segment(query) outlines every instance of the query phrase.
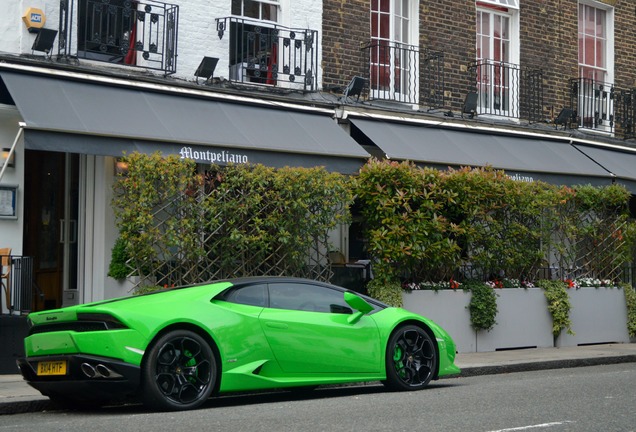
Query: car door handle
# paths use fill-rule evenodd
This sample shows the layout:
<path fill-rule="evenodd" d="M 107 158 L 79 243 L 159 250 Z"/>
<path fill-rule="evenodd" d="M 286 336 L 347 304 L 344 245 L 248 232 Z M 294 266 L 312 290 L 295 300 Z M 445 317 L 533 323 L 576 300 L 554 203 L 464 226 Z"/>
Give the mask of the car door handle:
<path fill-rule="evenodd" d="M 265 322 L 266 326 L 273 328 L 282 329 L 287 329 L 288 327 L 288 325 L 284 323 L 274 322 Z"/>

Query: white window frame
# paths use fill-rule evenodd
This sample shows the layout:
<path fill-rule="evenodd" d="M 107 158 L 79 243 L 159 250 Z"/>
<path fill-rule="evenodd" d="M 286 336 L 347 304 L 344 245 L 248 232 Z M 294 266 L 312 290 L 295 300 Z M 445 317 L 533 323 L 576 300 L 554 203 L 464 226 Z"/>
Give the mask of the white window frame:
<path fill-rule="evenodd" d="M 386 41 L 388 47 L 396 47 L 401 44 L 419 47 L 419 0 L 388 0 L 390 4 L 389 16 L 390 32 L 389 38 L 381 38 L 373 35 L 373 10 L 370 8 L 371 50 L 376 51 L 376 59 L 380 56 L 380 47 L 378 41 Z M 369 84 L 372 99 L 388 99 L 400 102 L 414 102 L 414 108 L 419 100 L 419 62 L 414 62 L 412 71 L 404 68 L 396 61 L 395 56 L 389 59 L 389 77 L 388 90 L 380 89 L 379 82 L 374 83 L 373 66 L 380 67 L 380 62 L 374 62 L 374 53 L 370 51 L 369 62 L 371 82 Z M 405 14 L 397 15 L 398 4 L 402 7 L 406 5 L 408 13 L 408 27 L 406 31 L 402 30 L 401 35 L 396 34 L 396 22 L 400 18 L 404 18 Z M 414 84 L 414 88 L 410 89 L 402 84 L 396 92 L 396 76 L 396 70 L 399 70 L 400 83 L 409 82 Z M 405 79 L 405 77 L 412 77 L 414 73 L 415 78 Z M 382 0 L 377 0 L 378 6 Z M 379 21 L 376 28 L 380 28 Z M 406 92 L 400 91 L 407 88 Z M 374 7 L 372 2 L 370 7 Z"/>
<path fill-rule="evenodd" d="M 502 7 L 519 10 L 519 0 L 481 0 L 478 2 L 483 3 L 490 4 L 494 6 Z"/>
<path fill-rule="evenodd" d="M 507 17 L 509 24 L 508 32 L 509 36 L 508 58 L 505 63 L 519 66 L 520 58 L 520 32 L 519 7 L 518 0 L 475 0 L 477 20 L 480 12 L 490 14 L 490 33 L 489 38 L 491 42 L 489 49 L 490 56 L 495 52 L 494 48 L 493 21 L 495 16 Z M 503 102 L 500 97 L 495 97 L 495 86 L 485 78 L 480 79 L 488 89 L 486 93 L 480 92 L 481 84 L 477 82 L 479 101 L 477 109 L 477 114 L 485 114 L 492 113 L 498 116 L 510 116 L 510 113 L 519 113 L 519 96 L 520 92 L 518 88 L 519 82 L 515 80 L 512 71 L 508 70 L 508 76 L 501 80 L 510 84 L 506 87 L 507 98 Z M 476 33 L 476 61 L 485 62 L 488 66 L 483 68 L 481 72 L 485 72 L 489 78 L 501 73 L 497 65 L 501 60 L 496 60 L 492 58 L 478 58 L 479 34 Z M 506 11 L 488 7 L 489 4 L 498 8 L 506 8 Z M 475 78 L 480 81 L 479 77 Z"/>
<path fill-rule="evenodd" d="M 281 19 L 281 5 L 279 0 L 251 0 L 255 3 L 257 3 L 261 6 L 262 4 L 276 6 L 277 10 L 276 16 L 276 20 L 270 20 L 262 18 L 262 8 L 263 7 L 259 7 L 259 17 L 252 17 L 246 16 L 244 11 L 245 7 L 245 0 L 239 0 L 241 4 L 241 12 L 238 14 L 234 14 L 234 16 L 239 16 L 244 18 L 262 22 L 265 23 L 280 23 Z"/>
<path fill-rule="evenodd" d="M 579 111 L 584 110 L 578 113 L 580 120 L 580 126 L 602 132 L 611 132 L 612 127 L 607 120 L 614 115 L 614 102 L 610 99 L 608 93 L 605 98 L 595 98 L 596 90 L 607 93 L 614 82 L 614 7 L 605 3 L 589 0 L 582 0 L 578 2 L 577 21 L 581 19 L 581 8 L 590 7 L 605 12 L 605 33 L 604 42 L 605 46 L 604 61 L 604 68 L 591 64 L 578 62 L 578 78 L 585 78 L 583 68 L 592 69 L 602 74 L 602 79 L 591 82 L 580 80 L 578 101 Z M 599 125 L 592 123 L 591 119 L 595 117 L 595 112 L 599 112 L 603 122 Z M 578 39 L 584 34 L 579 26 L 577 33 Z M 579 40 L 579 60 L 581 57 L 581 44 Z M 595 88 L 590 88 L 591 84 Z"/>

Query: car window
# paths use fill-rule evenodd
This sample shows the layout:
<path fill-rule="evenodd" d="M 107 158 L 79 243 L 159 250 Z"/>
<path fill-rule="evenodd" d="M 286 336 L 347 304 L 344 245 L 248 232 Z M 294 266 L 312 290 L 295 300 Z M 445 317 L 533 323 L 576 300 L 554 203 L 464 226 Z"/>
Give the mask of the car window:
<path fill-rule="evenodd" d="M 240 287 L 233 288 L 225 292 L 222 298 L 224 300 L 233 303 L 256 306 L 265 307 L 267 303 L 267 286 L 264 284 L 255 284 L 257 285 L 238 286 Z"/>
<path fill-rule="evenodd" d="M 268 284 L 269 290 L 270 304 L 270 308 L 309 311 L 316 312 L 349 314 L 353 313 L 352 309 L 344 300 L 344 295 L 342 291 L 318 285 L 294 282 L 287 283 L 286 282 Z"/>

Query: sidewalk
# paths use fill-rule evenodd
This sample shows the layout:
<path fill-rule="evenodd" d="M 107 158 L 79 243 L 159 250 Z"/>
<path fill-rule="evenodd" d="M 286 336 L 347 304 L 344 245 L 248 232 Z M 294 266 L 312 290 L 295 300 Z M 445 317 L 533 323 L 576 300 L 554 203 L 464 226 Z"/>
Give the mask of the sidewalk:
<path fill-rule="evenodd" d="M 460 377 L 550 369 L 577 367 L 630 362 L 636 362 L 636 343 L 628 344 L 614 344 L 559 348 L 527 349 L 480 353 L 462 353 L 457 355 L 456 363 L 462 370 Z M 49 400 L 27 384 L 19 374 L 14 375 L 0 375 L 0 415 L 41 411 L 51 407 Z"/>

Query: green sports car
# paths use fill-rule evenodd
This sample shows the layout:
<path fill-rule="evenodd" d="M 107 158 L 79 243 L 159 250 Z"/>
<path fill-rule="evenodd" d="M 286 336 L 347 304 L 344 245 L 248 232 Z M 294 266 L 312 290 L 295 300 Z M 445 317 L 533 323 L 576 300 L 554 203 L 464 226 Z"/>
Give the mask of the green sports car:
<path fill-rule="evenodd" d="M 381 380 L 389 389 L 416 390 L 426 387 L 430 380 L 460 372 L 454 364 L 456 347 L 449 335 L 429 319 L 330 284 L 295 278 L 262 277 L 227 280 L 29 314 L 31 329 L 25 340 L 25 357 L 17 361 L 25 381 L 53 400 L 65 404 L 101 404 L 126 398 L 140 400 L 152 410 L 183 410 L 198 407 L 214 394 L 250 390 L 315 387 L 319 385 Z"/>

